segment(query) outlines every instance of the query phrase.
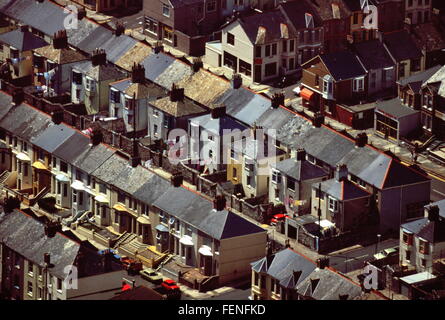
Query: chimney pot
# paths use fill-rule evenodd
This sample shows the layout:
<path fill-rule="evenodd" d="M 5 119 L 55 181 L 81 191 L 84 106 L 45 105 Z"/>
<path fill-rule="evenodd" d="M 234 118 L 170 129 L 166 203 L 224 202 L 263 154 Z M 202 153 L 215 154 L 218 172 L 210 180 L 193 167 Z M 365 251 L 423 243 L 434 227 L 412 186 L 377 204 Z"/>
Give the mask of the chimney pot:
<path fill-rule="evenodd" d="M 116 37 L 117 37 L 125 33 L 125 28 L 122 22 L 118 21 L 119 22 L 116 22 L 115 30 L 114 33 Z"/>
<path fill-rule="evenodd" d="M 296 150 L 296 160 L 299 161 L 304 161 L 305 159 L 306 154 L 305 149 L 301 148 L 300 148 Z"/>
<path fill-rule="evenodd" d="M 272 96 L 271 105 L 272 108 L 277 109 L 280 105 L 284 106 L 285 102 L 285 96 L 283 92 L 279 92 L 281 93 L 276 93 Z"/>
<path fill-rule="evenodd" d="M 240 74 L 234 74 L 231 80 L 231 87 L 234 89 L 239 89 L 242 85 L 242 78 Z"/>
<path fill-rule="evenodd" d="M 172 102 L 174 102 L 183 101 L 184 97 L 184 88 L 180 88 L 173 84 L 170 93 L 170 98 Z"/>
<path fill-rule="evenodd" d="M 203 62 L 201 58 L 199 57 L 197 57 L 193 59 L 193 66 L 192 64 L 193 70 L 194 72 L 198 72 L 203 66 Z"/>
<path fill-rule="evenodd" d="M 223 105 L 215 108 L 211 110 L 211 115 L 212 119 L 217 119 L 225 116 L 226 114 L 226 106 Z"/>
<path fill-rule="evenodd" d="M 427 210 L 428 214 L 428 220 L 431 221 L 438 221 L 440 216 L 439 213 L 439 207 L 436 205 L 432 206 L 429 206 Z"/>
<path fill-rule="evenodd" d="M 54 49 L 60 49 L 67 48 L 68 46 L 67 35 L 66 30 L 60 30 L 54 34 L 53 41 L 53 45 Z"/>
<path fill-rule="evenodd" d="M 226 198 L 222 195 L 217 195 L 213 201 L 213 208 L 217 211 L 221 211 L 225 209 L 226 202 Z"/>
<path fill-rule="evenodd" d="M 324 115 L 320 112 L 316 112 L 314 115 L 313 121 L 313 125 L 318 128 L 320 128 L 324 123 Z"/>
<path fill-rule="evenodd" d="M 171 184 L 175 187 L 180 187 L 183 182 L 183 176 L 182 174 L 178 172 L 179 173 L 174 173 L 171 177 Z"/>
<path fill-rule="evenodd" d="M 360 148 L 365 146 L 367 144 L 368 140 L 367 134 L 364 132 L 362 132 L 358 134 L 355 139 L 355 145 Z"/>
<path fill-rule="evenodd" d="M 106 54 L 105 50 L 101 49 L 95 49 L 92 54 L 91 59 L 93 66 L 104 65 L 106 64 Z"/>
<path fill-rule="evenodd" d="M 141 84 L 145 82 L 145 67 L 140 64 L 138 64 L 134 63 L 132 70 L 131 77 L 131 81 L 134 83 L 141 83 Z"/>

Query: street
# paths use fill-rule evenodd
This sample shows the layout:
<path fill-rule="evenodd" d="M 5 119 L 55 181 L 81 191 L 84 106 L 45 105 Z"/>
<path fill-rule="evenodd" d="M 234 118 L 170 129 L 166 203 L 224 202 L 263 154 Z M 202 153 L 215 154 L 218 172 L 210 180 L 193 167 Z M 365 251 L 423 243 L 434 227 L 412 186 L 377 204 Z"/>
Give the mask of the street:
<path fill-rule="evenodd" d="M 440 200 L 445 199 L 445 182 L 437 179 L 436 178 L 432 178 L 431 196 L 431 200 L 435 202 Z"/>

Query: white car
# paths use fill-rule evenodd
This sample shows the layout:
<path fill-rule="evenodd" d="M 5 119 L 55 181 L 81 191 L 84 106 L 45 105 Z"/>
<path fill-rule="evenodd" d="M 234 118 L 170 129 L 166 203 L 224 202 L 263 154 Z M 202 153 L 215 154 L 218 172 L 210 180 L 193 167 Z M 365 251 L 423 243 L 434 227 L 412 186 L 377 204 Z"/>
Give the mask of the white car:
<path fill-rule="evenodd" d="M 300 96 L 301 88 L 300 86 L 296 86 L 292 91 L 296 96 Z"/>

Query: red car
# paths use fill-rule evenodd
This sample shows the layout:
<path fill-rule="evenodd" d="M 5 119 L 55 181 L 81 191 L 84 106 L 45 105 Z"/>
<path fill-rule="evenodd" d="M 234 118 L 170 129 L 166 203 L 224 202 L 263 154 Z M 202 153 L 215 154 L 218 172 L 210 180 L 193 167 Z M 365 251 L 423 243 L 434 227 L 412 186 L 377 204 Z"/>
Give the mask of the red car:
<path fill-rule="evenodd" d="M 283 221 L 287 218 L 289 218 L 289 216 L 285 214 L 275 214 L 271 220 L 270 223 L 272 225 L 276 225 L 279 221 Z"/>
<path fill-rule="evenodd" d="M 170 279 L 165 279 L 161 284 L 162 287 L 168 292 L 174 291 L 178 291 L 180 290 L 178 284 L 177 286 L 176 282 Z"/>

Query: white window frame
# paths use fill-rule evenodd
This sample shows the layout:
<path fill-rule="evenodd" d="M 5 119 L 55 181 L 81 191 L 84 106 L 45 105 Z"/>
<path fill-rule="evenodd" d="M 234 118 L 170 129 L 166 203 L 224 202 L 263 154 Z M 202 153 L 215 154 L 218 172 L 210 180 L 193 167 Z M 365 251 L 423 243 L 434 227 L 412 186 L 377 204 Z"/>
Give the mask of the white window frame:
<path fill-rule="evenodd" d="M 338 212 L 338 200 L 330 196 L 328 196 L 328 207 L 329 211 L 334 212 Z"/>
<path fill-rule="evenodd" d="M 356 92 L 363 92 L 364 90 L 364 83 L 365 77 L 358 77 L 353 79 L 353 91 Z"/>

